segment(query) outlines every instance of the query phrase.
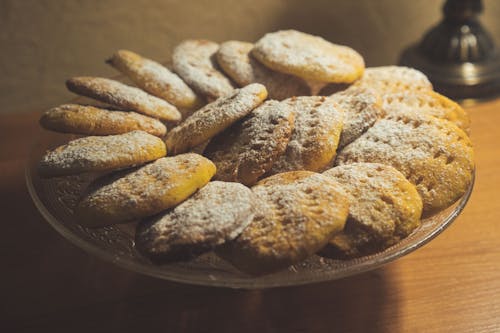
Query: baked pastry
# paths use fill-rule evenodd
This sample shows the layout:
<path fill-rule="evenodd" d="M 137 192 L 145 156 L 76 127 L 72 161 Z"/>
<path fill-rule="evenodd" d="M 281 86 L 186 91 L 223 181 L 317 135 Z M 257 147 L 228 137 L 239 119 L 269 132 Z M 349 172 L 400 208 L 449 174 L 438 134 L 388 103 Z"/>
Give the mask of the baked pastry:
<path fill-rule="evenodd" d="M 356 88 L 336 93 L 330 96 L 331 99 L 337 103 L 339 108 L 343 111 L 343 125 L 338 147 L 342 148 L 356 139 L 360 136 L 380 118 L 384 115 L 384 110 L 382 107 L 382 101 L 379 95 L 373 90 L 366 88 Z"/>
<path fill-rule="evenodd" d="M 282 172 L 298 170 L 322 171 L 330 166 L 335 156 L 343 124 L 343 113 L 334 100 L 321 96 L 304 96 L 300 97 L 293 97 L 282 102 L 292 109 L 295 114 L 295 119 L 294 126 L 291 137 L 284 154 L 279 157 L 273 165 L 270 174 L 274 174 Z"/>
<path fill-rule="evenodd" d="M 414 185 L 409 182 L 400 172 L 390 166 L 374 163 L 355 163 L 335 167 L 326 171 L 322 174 L 330 177 L 342 185 L 350 204 L 349 213 L 344 230 L 333 237 L 328 244 L 320 253 L 321 255 L 336 258 L 351 258 L 370 254 L 381 251 L 405 238 L 420 225 L 420 218 L 422 211 L 422 201 Z"/>
<path fill-rule="evenodd" d="M 228 41 L 221 44 L 219 49 L 216 54 L 218 63 L 225 73 L 241 87 L 245 86 L 252 83 L 260 83 L 264 85 L 268 91 L 268 97 L 271 99 L 281 100 L 295 96 L 311 95 L 311 90 L 307 83 L 302 79 L 298 77 L 274 71 L 263 65 L 252 56 L 251 51 L 254 46 L 252 43 L 237 41 Z"/>
<path fill-rule="evenodd" d="M 213 249 L 218 246 L 237 237 L 247 226 L 252 220 L 255 211 L 253 194 L 251 190 L 243 185 L 232 182 L 213 181 L 209 183 L 192 196 L 171 210 L 142 222 L 138 226 L 136 233 L 136 245 L 139 250 L 153 260 L 162 262 L 186 260 Z"/>
<path fill-rule="evenodd" d="M 283 30 L 267 34 L 258 41 L 252 51 L 252 54 L 262 63 L 273 70 L 297 76 L 307 80 L 314 81 L 340 83 L 352 83 L 363 75 L 364 67 L 364 60 L 356 51 L 348 47 L 334 44 L 329 42 L 322 38 L 293 30 Z"/>
<path fill-rule="evenodd" d="M 325 246 L 328 241 L 337 233 L 343 229 L 348 213 L 348 204 L 347 199 L 339 190 L 340 186 L 328 177 L 308 171 L 294 171 L 280 174 L 264 179 L 251 189 L 259 201 L 258 208 L 253 220 L 238 238 L 220 249 L 217 253 L 242 271 L 252 274 L 263 274 L 282 269 L 305 259 Z"/>
<path fill-rule="evenodd" d="M 389 94 L 385 95 L 383 99 L 383 108 L 387 113 L 391 113 L 391 109 L 397 111 L 402 108 L 410 108 L 419 112 L 425 113 L 435 117 L 447 120 L 452 122 L 467 133 L 470 133 L 470 119 L 468 115 L 460 105 L 446 97 L 436 92 L 429 90 L 417 90 L 410 93 L 404 92 Z"/>
<path fill-rule="evenodd" d="M 188 85 L 177 75 L 159 63 L 127 50 L 119 50 L 110 58 L 106 62 L 127 76 L 139 87 L 149 93 L 165 100 L 177 107 L 181 109 L 192 109 L 200 106 L 202 102 Z"/>
<path fill-rule="evenodd" d="M 185 40 L 174 49 L 172 57 L 173 70 L 191 87 L 197 92 L 206 97 L 208 101 L 212 101 L 220 97 L 231 94 L 234 87 L 232 83 L 224 74 L 219 71 L 215 58 L 215 54 L 219 48 L 218 44 L 214 42 L 206 40 Z"/>
<path fill-rule="evenodd" d="M 449 206 L 464 194 L 472 180 L 472 174 L 474 167 L 472 146 L 470 140 L 464 132 L 451 122 L 443 120 L 409 109 L 402 109 L 398 112 L 393 112 L 373 125 L 366 133 L 339 152 L 336 161 L 338 165 L 348 164 L 358 162 L 369 162 L 386 164 L 392 166 L 404 174 L 408 180 L 415 185 L 423 201 L 423 215 L 430 215 Z"/>
<path fill-rule="evenodd" d="M 124 110 L 135 111 L 142 114 L 166 121 L 177 122 L 181 120 L 181 115 L 177 108 L 164 100 L 148 94 L 140 89 L 126 85 L 117 81 L 105 78 L 91 77 L 75 77 L 66 81 L 66 85 L 69 90 L 77 94 L 92 98 L 110 105 Z"/>
<path fill-rule="evenodd" d="M 213 179 L 241 182 L 246 185 L 253 185 L 263 175 L 270 170 L 277 158 L 283 154 L 290 139 L 294 123 L 294 114 L 288 106 L 275 100 L 271 100 L 264 103 L 255 109 L 241 121 L 234 124 L 211 141 L 205 150 L 205 155 L 217 165 L 217 172 Z"/>
<path fill-rule="evenodd" d="M 154 162 L 134 170 L 106 176 L 100 178 L 90 185 L 87 193 L 83 196 L 76 209 L 75 214 L 82 225 L 88 227 L 101 227 L 112 224 L 128 222 L 150 216 L 177 205 L 189 197 L 200 188 L 207 184 L 215 172 L 215 166 L 207 159 L 199 155 L 190 153 L 169 157 L 160 158 Z"/>
<path fill-rule="evenodd" d="M 267 90 L 262 84 L 252 84 L 243 88 L 233 90 L 229 96 L 219 98 L 214 102 L 210 103 L 194 113 L 178 126 L 174 128 L 167 134 L 166 143 L 169 151 L 173 154 L 183 153 L 196 146 L 205 142 L 226 129 L 232 124 L 249 113 L 266 99 L 267 95 Z"/>
<path fill-rule="evenodd" d="M 41 159 L 38 166 L 39 174 L 43 177 L 51 177 L 69 175 L 87 172 L 93 172 L 110 171 L 140 165 L 159 158 L 166 155 L 166 148 L 164 142 L 159 138 L 142 131 L 133 131 L 124 134 L 105 136 L 89 136 L 73 140 L 46 153 Z"/>
<path fill-rule="evenodd" d="M 66 133 L 92 135 L 109 135 L 126 133 L 136 130 L 141 130 L 150 134 L 161 137 L 165 135 L 167 130 L 164 124 L 156 119 L 133 112 L 127 112 L 103 109 L 98 107 L 73 104 L 65 104 L 45 111 L 40 120 L 40 125 L 46 129 Z"/>
<path fill-rule="evenodd" d="M 366 68 L 362 77 L 354 83 L 352 87 L 370 88 L 378 92 L 382 97 L 386 94 L 398 92 L 403 92 L 412 93 L 419 90 L 432 90 L 433 88 L 431 83 L 428 79 L 425 74 L 415 69 L 402 66 L 381 66 L 379 67 L 372 67 Z"/>

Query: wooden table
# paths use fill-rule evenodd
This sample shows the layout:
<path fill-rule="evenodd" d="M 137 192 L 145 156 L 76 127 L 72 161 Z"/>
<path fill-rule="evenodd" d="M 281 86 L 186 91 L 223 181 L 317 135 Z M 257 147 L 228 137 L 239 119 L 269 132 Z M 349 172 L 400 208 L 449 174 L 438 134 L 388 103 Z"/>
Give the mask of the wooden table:
<path fill-rule="evenodd" d="M 464 212 L 444 233 L 418 251 L 374 271 L 341 280 L 305 286 L 256 291 L 234 290 L 183 285 L 155 279 L 126 271 L 93 257 L 66 241 L 45 222 L 34 207 L 25 187 L 23 173 L 30 144 L 36 139 L 38 114 L 0 116 L 0 206 L 2 229 L 0 236 L 1 261 L 0 286 L 0 328 L 2 332 L 25 331 L 71 332 L 144 331 L 148 328 L 156 328 L 166 332 L 428 332 L 500 332 L 500 133 L 500 99 L 469 109 L 472 120 L 472 138 L 475 145 L 477 169 L 475 190 Z"/>

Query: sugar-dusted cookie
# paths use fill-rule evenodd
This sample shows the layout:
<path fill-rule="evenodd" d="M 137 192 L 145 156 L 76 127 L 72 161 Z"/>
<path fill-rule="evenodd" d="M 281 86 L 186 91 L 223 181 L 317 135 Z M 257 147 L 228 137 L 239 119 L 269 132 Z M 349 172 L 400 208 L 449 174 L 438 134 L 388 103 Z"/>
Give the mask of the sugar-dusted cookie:
<path fill-rule="evenodd" d="M 180 44 L 173 50 L 172 61 L 174 71 L 191 87 L 197 92 L 201 94 L 211 101 L 223 96 L 230 95 L 234 87 L 232 83 L 218 68 L 215 57 L 216 52 L 219 48 L 219 44 L 206 40 L 186 40 Z"/>
<path fill-rule="evenodd" d="M 75 77 L 66 81 L 66 85 L 69 90 L 77 94 L 83 95 L 125 110 L 135 111 L 162 120 L 175 122 L 180 121 L 181 115 L 177 108 L 166 101 L 157 97 L 150 95 L 138 88 L 126 85 L 120 82 L 110 79 L 94 77 Z"/>
<path fill-rule="evenodd" d="M 39 163 L 38 168 L 40 175 L 44 177 L 50 177 L 76 174 L 86 172 L 97 172 L 114 170 L 143 164 L 150 161 L 157 159 L 166 155 L 166 150 L 164 142 L 157 137 L 142 131 L 133 131 L 124 134 L 105 136 L 89 136 L 73 140 L 46 153 L 41 159 Z"/>
<path fill-rule="evenodd" d="M 294 122 L 294 112 L 283 103 L 271 99 L 255 109 L 241 121 L 234 124 L 225 131 L 221 133 L 212 140 L 205 150 L 205 155 L 217 165 L 217 172 L 214 178 L 220 180 L 241 182 L 246 185 L 252 185 L 264 174 L 269 171 L 277 158 L 283 154 L 290 139 Z"/>
<path fill-rule="evenodd" d="M 235 241 L 227 243 L 218 253 L 242 271 L 254 274 L 260 274 L 267 273 L 281 269 L 305 259 L 325 246 L 330 239 L 343 228 L 348 214 L 348 204 L 347 197 L 339 190 L 340 186 L 329 177 L 305 171 L 296 171 L 276 175 L 261 181 L 251 189 L 259 202 L 257 211 L 252 222 Z"/>
<path fill-rule="evenodd" d="M 415 186 L 408 181 L 402 174 L 391 166 L 374 163 L 354 163 L 335 167 L 322 173 L 327 176 L 331 177 L 342 185 L 350 201 L 349 214 L 344 230 L 333 237 L 329 243 L 320 253 L 327 256 L 337 258 L 347 258 L 370 254 L 384 249 L 396 243 L 407 236 L 420 225 L 420 218 L 422 211 L 422 201 Z"/>
<path fill-rule="evenodd" d="M 393 112 L 377 122 L 362 136 L 344 148 L 337 156 L 336 163 L 341 165 L 357 162 L 372 162 L 390 165 L 402 172 L 411 183 L 415 184 L 423 202 L 423 215 L 428 215 L 447 207 L 463 195 L 471 182 L 474 167 L 472 146 L 470 140 L 464 132 L 451 122 L 443 120 L 409 109 L 402 109 L 398 112 Z"/>
<path fill-rule="evenodd" d="M 433 116 L 453 122 L 468 134 L 470 131 L 470 118 L 464 109 L 455 102 L 444 96 L 436 92 L 429 90 L 417 90 L 410 93 L 401 92 L 385 95 L 383 99 L 383 108 L 387 113 L 391 113 L 391 110 L 398 110 L 402 108 L 408 107 Z"/>
<path fill-rule="evenodd" d="M 362 134 L 380 118 L 383 116 L 384 112 L 382 106 L 382 101 L 379 95 L 373 90 L 366 88 L 355 88 L 333 94 L 330 98 L 334 100 L 344 112 L 344 116 L 343 127 L 339 143 L 339 148 L 341 148 L 352 142 Z"/>
<path fill-rule="evenodd" d="M 106 62 L 118 70 L 126 75 L 139 87 L 151 94 L 166 100 L 177 107 L 190 109 L 201 105 L 201 101 L 189 86 L 177 75 L 159 63 L 141 56 L 133 52 L 126 50 L 119 50 Z"/>
<path fill-rule="evenodd" d="M 251 51 L 254 45 L 252 43 L 237 41 L 228 41 L 221 44 L 217 54 L 217 60 L 220 66 L 228 76 L 229 76 L 241 87 L 245 86 L 252 83 L 260 83 L 267 87 L 268 93 L 270 99 L 282 100 L 294 96 L 299 96 L 310 95 L 311 91 L 307 83 L 302 79 L 298 77 L 274 71 L 264 66 L 251 55 Z"/>
<path fill-rule="evenodd" d="M 340 83 L 350 83 L 356 80 L 362 76 L 364 68 L 364 60 L 356 51 L 348 47 L 334 44 L 329 42 L 322 38 L 293 30 L 284 30 L 267 34 L 258 41 L 252 51 L 252 53 L 258 60 L 271 69 L 281 72 L 295 75 L 304 79 L 314 81 Z"/>
<path fill-rule="evenodd" d="M 166 128 L 164 124 L 156 119 L 133 112 L 126 112 L 103 109 L 92 106 L 86 106 L 74 104 L 65 104 L 60 106 L 52 108 L 44 112 L 40 120 L 41 126 L 47 129 L 60 132 L 67 133 L 91 135 L 109 135 L 126 133 L 135 130 L 141 130 L 156 136 L 164 136 L 166 133 Z"/>
<path fill-rule="evenodd" d="M 263 102 L 267 96 L 267 90 L 262 84 L 252 84 L 243 88 L 234 90 L 229 96 L 222 97 L 198 110 L 194 113 L 178 126 L 174 128 L 167 134 L 166 143 L 169 150 L 172 154 L 182 153 L 210 139 L 227 128 L 236 121 L 242 118 Z"/>
<path fill-rule="evenodd" d="M 288 171 L 299 170 L 322 171 L 330 165 L 335 156 L 342 129 L 343 121 L 343 113 L 334 100 L 323 96 L 304 96 L 302 97 L 293 97 L 282 102 L 292 109 L 295 114 L 295 120 L 291 138 L 288 144 L 284 154 L 279 157 L 274 164 L 270 172 L 272 174 Z"/>
<path fill-rule="evenodd" d="M 100 178 L 90 185 L 88 190 L 79 203 L 75 212 L 80 224 L 89 227 L 100 227 L 112 224 L 128 222 L 132 220 L 150 216 L 177 205 L 189 197 L 200 188 L 207 184 L 215 172 L 215 167 L 212 162 L 200 155 L 190 153 L 169 157 L 161 158 L 140 168 L 130 171 Z"/>
<path fill-rule="evenodd" d="M 156 261 L 164 262 L 185 260 L 211 250 L 220 245 L 237 237 L 248 225 L 252 221 L 256 207 L 253 194 L 250 189 L 239 183 L 214 181 L 209 183 L 188 199 L 173 209 L 140 223 L 136 233 L 136 245 L 139 251 Z"/>
<path fill-rule="evenodd" d="M 370 88 L 376 90 L 381 95 L 397 92 L 405 92 L 412 93 L 418 90 L 432 90 L 433 88 L 431 83 L 428 79 L 425 74 L 415 69 L 401 66 L 381 66 L 379 67 L 372 67 L 366 68 L 362 77 L 354 83 L 353 87 L 357 87 Z"/>

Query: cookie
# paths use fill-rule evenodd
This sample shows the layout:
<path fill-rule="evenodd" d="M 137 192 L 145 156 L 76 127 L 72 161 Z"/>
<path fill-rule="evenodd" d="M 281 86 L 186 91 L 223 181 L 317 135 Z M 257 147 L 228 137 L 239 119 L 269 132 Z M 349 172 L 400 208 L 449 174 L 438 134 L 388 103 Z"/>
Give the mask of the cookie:
<path fill-rule="evenodd" d="M 383 101 L 383 107 L 386 112 L 391 113 L 391 110 L 396 110 L 408 107 L 438 118 L 444 119 L 452 122 L 467 133 L 470 133 L 470 118 L 464 109 L 458 104 L 446 97 L 436 92 L 429 90 L 422 90 L 418 91 L 414 91 L 410 94 L 406 93 L 397 93 L 385 95 Z"/>
<path fill-rule="evenodd" d="M 150 134 L 161 137 L 165 135 L 167 130 L 164 124 L 156 119 L 133 112 L 127 112 L 103 109 L 92 106 L 88 106 L 73 104 L 66 104 L 47 110 L 40 119 L 40 125 L 46 129 L 66 133 L 90 135 L 109 135 L 126 133 L 136 130 L 141 130 Z"/>
<path fill-rule="evenodd" d="M 416 186 L 423 202 L 423 215 L 429 215 L 449 206 L 463 195 L 472 181 L 472 174 L 474 167 L 472 146 L 470 140 L 464 132 L 451 122 L 443 120 L 409 109 L 402 109 L 398 112 L 393 112 L 377 122 L 362 136 L 347 146 L 338 154 L 336 163 L 340 165 L 358 162 L 372 162 L 390 165 L 403 173 L 408 180 Z"/>
<path fill-rule="evenodd" d="M 134 131 L 123 134 L 106 136 L 89 136 L 73 140 L 46 153 L 39 162 L 38 169 L 40 176 L 45 177 L 50 177 L 76 174 L 86 172 L 98 172 L 115 170 L 143 164 L 150 161 L 157 159 L 166 155 L 166 150 L 164 142 L 159 138 L 142 131 Z"/>
<path fill-rule="evenodd" d="M 231 81 L 219 70 L 216 62 L 215 55 L 220 46 L 217 43 L 206 40 L 186 40 L 180 44 L 173 50 L 172 61 L 174 71 L 191 87 L 197 92 L 201 94 L 211 101 L 223 96 L 230 95 L 234 87 Z"/>
<path fill-rule="evenodd" d="M 356 51 L 348 47 L 334 44 L 329 42 L 322 38 L 293 30 L 284 30 L 266 34 L 256 43 L 251 53 L 262 63 L 273 70 L 297 76 L 306 80 L 323 82 L 342 83 L 352 83 L 363 75 L 364 67 L 364 60 Z"/>
<path fill-rule="evenodd" d="M 322 173 L 330 177 L 342 185 L 350 203 L 348 218 L 344 230 L 333 238 L 329 243 L 319 254 L 335 258 L 351 258 L 374 253 L 385 249 L 405 238 L 420 225 L 420 218 L 422 211 L 422 201 L 415 186 L 408 181 L 402 174 L 391 166 L 374 163 L 355 163 L 335 167 Z"/>
<path fill-rule="evenodd" d="M 356 88 L 333 94 L 330 98 L 336 102 L 341 110 L 343 110 L 344 116 L 343 127 L 339 142 L 339 148 L 342 148 L 353 141 L 360 136 L 380 118 L 384 115 L 384 111 L 382 107 L 382 101 L 379 95 L 375 93 L 375 91 L 366 88 Z"/>
<path fill-rule="evenodd" d="M 126 85 L 117 81 L 105 78 L 91 77 L 76 77 L 66 81 L 66 85 L 69 90 L 77 94 L 92 98 L 118 108 L 125 110 L 135 111 L 139 113 L 166 121 L 176 122 L 181 120 L 181 115 L 177 108 L 166 101 L 157 97 L 148 94 L 140 89 Z"/>
<path fill-rule="evenodd" d="M 258 183 L 252 190 L 259 202 L 257 211 L 251 223 L 235 241 L 229 243 L 218 251 L 219 255 L 230 262 L 239 269 L 250 274 L 260 274 L 269 273 L 299 262 L 305 259 L 325 246 L 330 239 L 343 228 L 348 214 L 348 204 L 347 199 L 339 189 L 339 185 L 328 177 L 303 170 L 275 175 Z"/>
<path fill-rule="evenodd" d="M 288 99 L 282 102 L 292 109 L 295 115 L 295 119 L 294 126 L 291 137 L 284 154 L 278 158 L 271 169 L 270 174 L 274 174 L 282 172 L 298 170 L 322 171 L 331 165 L 335 155 L 342 129 L 343 119 L 343 113 L 334 100 L 321 96 L 304 96 Z"/>
<path fill-rule="evenodd" d="M 95 181 L 80 201 L 75 212 L 80 224 L 89 227 L 99 227 L 119 223 L 123 223 L 150 216 L 177 205 L 189 197 L 200 188 L 207 184 L 215 172 L 215 166 L 208 159 L 196 154 L 183 154 L 177 156 L 161 158 L 138 169 L 114 175 L 106 176 Z"/>
<path fill-rule="evenodd" d="M 283 103 L 271 99 L 254 110 L 241 121 L 234 124 L 229 128 L 211 140 L 205 151 L 205 155 L 217 165 L 217 172 L 213 179 L 240 182 L 246 185 L 252 185 L 264 174 L 268 172 L 278 157 L 283 154 L 290 139 L 294 122 L 294 112 Z"/>
<path fill-rule="evenodd" d="M 159 63 L 127 50 L 119 50 L 109 59 L 106 62 L 129 77 L 137 86 L 149 93 L 165 100 L 177 107 L 183 109 L 190 109 L 195 108 L 202 104 L 200 100 L 190 87 L 177 75 Z"/>
<path fill-rule="evenodd" d="M 433 88 L 431 83 L 428 79 L 425 74 L 415 69 L 401 66 L 382 66 L 367 68 L 366 69 L 362 77 L 354 83 L 353 87 L 360 87 L 373 89 L 383 96 L 386 94 L 397 92 L 405 92 L 412 93 L 419 90 L 432 90 Z"/>
<path fill-rule="evenodd" d="M 232 124 L 246 115 L 263 102 L 267 96 L 267 90 L 262 84 L 252 84 L 240 89 L 236 89 L 228 96 L 222 97 L 198 110 L 190 116 L 178 126 L 174 128 L 167 134 L 166 143 L 169 150 L 172 154 L 182 153 L 210 139 L 227 128 Z"/>
<path fill-rule="evenodd" d="M 136 246 L 139 251 L 155 261 L 166 262 L 186 260 L 211 250 L 224 243 L 235 239 L 247 226 L 253 219 L 255 210 L 253 192 L 242 184 L 226 182 L 214 181 L 209 183 L 188 199 L 173 209 L 165 213 L 140 223 L 136 233 Z"/>
<path fill-rule="evenodd" d="M 311 90 L 306 82 L 300 78 L 271 70 L 264 66 L 251 55 L 251 51 L 254 46 L 252 43 L 237 41 L 228 41 L 221 44 L 219 49 L 216 54 L 218 63 L 225 73 L 241 87 L 245 86 L 252 83 L 260 83 L 267 87 L 269 99 L 282 100 L 294 96 L 298 96 L 311 95 Z"/>

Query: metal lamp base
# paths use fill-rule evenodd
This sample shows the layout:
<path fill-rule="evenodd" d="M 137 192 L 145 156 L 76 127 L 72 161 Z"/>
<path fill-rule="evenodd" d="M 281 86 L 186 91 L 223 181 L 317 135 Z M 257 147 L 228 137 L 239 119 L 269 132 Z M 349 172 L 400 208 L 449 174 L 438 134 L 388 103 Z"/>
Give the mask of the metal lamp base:
<path fill-rule="evenodd" d="M 490 36 L 480 23 L 477 17 L 483 8 L 481 0 L 447 0 L 443 8 L 444 16 L 443 21 L 427 33 L 423 38 L 421 42 L 406 49 L 402 54 L 400 60 L 401 65 L 417 68 L 426 74 L 433 84 L 436 90 L 456 100 L 463 101 L 477 101 L 494 98 L 500 96 L 500 57 Z"/>

